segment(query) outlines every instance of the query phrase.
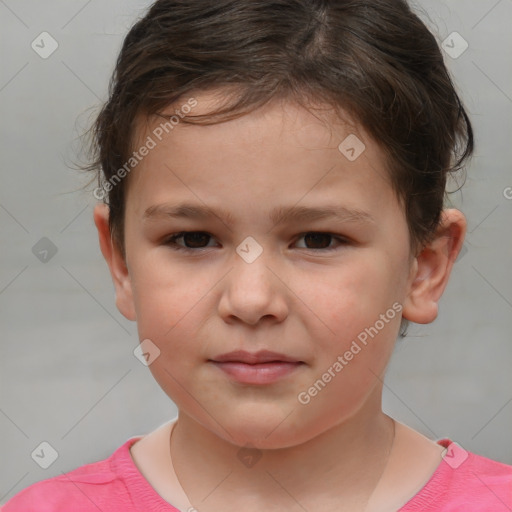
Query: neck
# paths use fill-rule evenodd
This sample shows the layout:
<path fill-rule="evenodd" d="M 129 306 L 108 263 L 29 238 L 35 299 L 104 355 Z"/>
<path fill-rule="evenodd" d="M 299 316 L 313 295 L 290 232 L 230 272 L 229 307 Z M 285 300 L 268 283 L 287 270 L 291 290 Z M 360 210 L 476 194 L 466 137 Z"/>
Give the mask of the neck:
<path fill-rule="evenodd" d="M 239 507 L 250 497 L 256 508 L 272 504 L 278 510 L 286 509 L 294 501 L 307 510 L 319 510 L 317 497 L 321 496 L 323 502 L 332 504 L 333 509 L 341 510 L 339 503 L 346 505 L 346 510 L 363 510 L 385 469 L 394 439 L 394 422 L 379 409 L 373 412 L 368 406 L 349 419 L 340 423 L 299 445 L 284 448 L 264 450 L 254 449 L 241 449 L 207 429 L 190 417 L 181 413 L 173 430 L 171 455 L 176 474 L 192 505 L 199 510 L 226 510 L 226 503 L 231 503 Z"/>

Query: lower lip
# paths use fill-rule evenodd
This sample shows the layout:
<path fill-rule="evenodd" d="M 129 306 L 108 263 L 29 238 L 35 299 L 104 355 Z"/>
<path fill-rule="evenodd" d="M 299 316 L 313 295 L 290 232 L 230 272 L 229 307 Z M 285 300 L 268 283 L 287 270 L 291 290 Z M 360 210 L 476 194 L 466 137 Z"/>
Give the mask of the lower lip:
<path fill-rule="evenodd" d="M 274 382 L 292 373 L 304 363 L 298 362 L 271 362 L 255 364 L 250 364 L 239 362 L 218 362 L 212 361 L 212 363 L 236 381 L 247 384 L 266 384 Z"/>

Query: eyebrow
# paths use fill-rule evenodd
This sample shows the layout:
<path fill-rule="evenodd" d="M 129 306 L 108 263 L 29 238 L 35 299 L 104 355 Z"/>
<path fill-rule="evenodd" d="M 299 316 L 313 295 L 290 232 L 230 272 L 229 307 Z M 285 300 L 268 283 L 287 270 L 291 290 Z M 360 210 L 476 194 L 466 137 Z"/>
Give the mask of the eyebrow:
<path fill-rule="evenodd" d="M 295 205 L 290 207 L 276 207 L 269 215 L 269 219 L 274 225 L 286 220 L 293 220 L 299 222 L 313 221 L 332 218 L 339 221 L 364 224 L 375 224 L 375 220 L 369 213 L 359 209 L 353 208 L 349 208 L 338 205 L 329 205 L 321 207 L 308 207 Z M 218 218 L 226 225 L 232 225 L 234 222 L 234 216 L 229 212 L 223 209 L 214 210 L 205 205 L 197 205 L 189 203 L 182 203 L 177 205 L 164 203 L 151 206 L 146 209 L 143 215 L 144 221 L 151 220 L 155 220 L 159 218 L 184 218 L 202 220 L 207 220 L 214 216 Z"/>

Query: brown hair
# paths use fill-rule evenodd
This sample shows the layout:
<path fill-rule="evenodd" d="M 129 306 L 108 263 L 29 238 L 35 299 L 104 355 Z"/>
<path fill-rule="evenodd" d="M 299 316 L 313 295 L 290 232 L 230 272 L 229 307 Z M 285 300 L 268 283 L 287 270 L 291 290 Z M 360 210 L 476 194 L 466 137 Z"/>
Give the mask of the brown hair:
<path fill-rule="evenodd" d="M 179 122 L 210 124 L 248 113 L 278 96 L 332 105 L 334 109 L 342 108 L 358 121 L 386 153 L 391 185 L 406 214 L 411 242 L 411 250 L 415 253 L 431 240 L 439 224 L 448 173 L 458 171 L 473 151 L 473 135 L 470 122 L 453 85 L 435 38 L 404 0 L 157 0 L 142 19 L 136 22 L 125 38 L 109 87 L 109 97 L 92 127 L 92 162 L 85 169 L 98 171 L 100 185 L 110 180 L 130 158 L 139 119 L 159 114 L 165 107 L 203 91 L 224 87 L 232 91 L 231 102 L 217 112 L 201 116 L 184 116 Z M 110 227 L 113 239 L 124 253 L 125 181 L 119 181 L 104 198 L 110 209 Z"/>

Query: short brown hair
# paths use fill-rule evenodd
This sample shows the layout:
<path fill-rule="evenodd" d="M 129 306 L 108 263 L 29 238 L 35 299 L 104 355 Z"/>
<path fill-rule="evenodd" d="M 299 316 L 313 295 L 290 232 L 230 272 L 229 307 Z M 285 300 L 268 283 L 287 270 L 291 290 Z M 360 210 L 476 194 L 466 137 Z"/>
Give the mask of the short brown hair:
<path fill-rule="evenodd" d="M 435 234 L 443 207 L 448 173 L 458 171 L 473 151 L 473 135 L 471 124 L 446 68 L 436 39 L 404 0 L 157 0 L 126 35 L 110 84 L 108 97 L 92 128 L 92 160 L 86 169 L 97 171 L 100 185 L 111 178 L 127 161 L 133 148 L 138 118 L 161 114 L 162 109 L 185 97 L 216 88 L 225 87 L 237 92 L 226 108 L 204 116 L 186 116 L 180 122 L 209 124 L 243 115 L 279 96 L 340 107 L 358 121 L 386 153 L 391 185 L 406 214 L 412 250 L 417 253 Z M 104 201 L 110 206 L 110 227 L 113 239 L 124 253 L 125 182 L 120 182 L 110 190 Z"/>

